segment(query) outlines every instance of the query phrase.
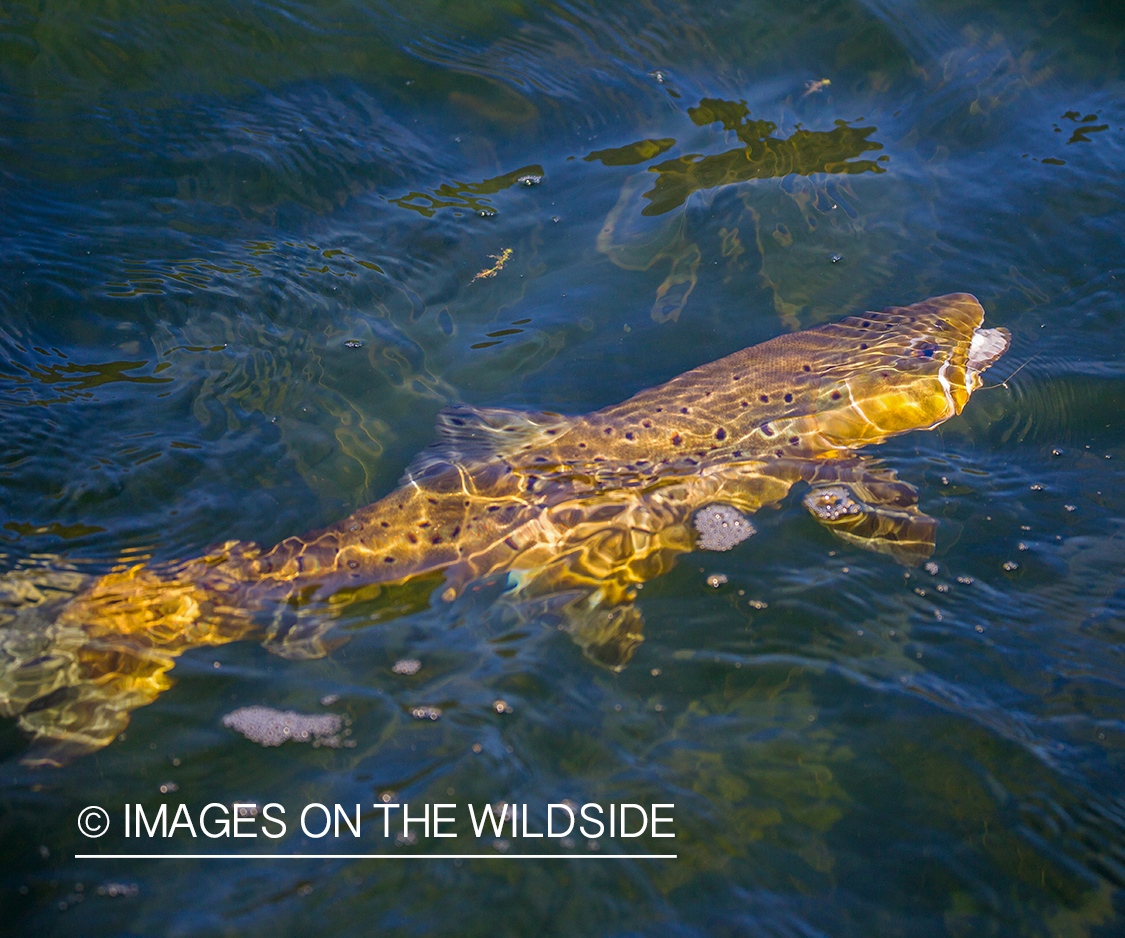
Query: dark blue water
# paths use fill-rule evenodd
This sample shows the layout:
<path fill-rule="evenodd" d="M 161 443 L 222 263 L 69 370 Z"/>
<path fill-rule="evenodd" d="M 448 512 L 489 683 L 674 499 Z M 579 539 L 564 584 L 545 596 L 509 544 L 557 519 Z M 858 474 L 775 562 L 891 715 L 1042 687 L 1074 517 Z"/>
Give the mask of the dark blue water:
<path fill-rule="evenodd" d="M 811 3 L 67 3 L 33 0 L 0 6 L 0 533 L 0 651 L 18 628 L 51 629 L 51 597 L 123 561 L 193 557 L 230 538 L 268 543 L 333 522 L 389 492 L 449 402 L 585 413 L 743 347 L 852 313 L 955 291 L 973 292 L 1014 343 L 959 419 L 890 441 L 878 451 L 940 522 L 934 568 L 913 570 L 834 540 L 792 498 L 754 518 L 759 533 L 730 554 L 693 554 L 641 592 L 646 640 L 620 674 L 593 665 L 562 632 L 511 614 L 498 582 L 385 622 L 362 602 L 345 610 L 332 631 L 351 640 L 318 660 L 285 660 L 252 641 L 194 650 L 177 660 L 171 687 L 107 748 L 56 770 L 21 765 L 28 743 L 13 717 L 0 723 L 0 918 L 14 934 L 586 934 L 832 936 L 1119 935 L 1125 910 L 1125 584 L 1124 413 L 1125 23 L 1119 3 L 833 0 Z M 561 802 L 674 804 L 673 839 L 473 837 L 468 805 L 527 804 L 533 821 Z M 289 829 L 282 839 L 124 838 L 124 808 L 282 803 Z M 259 746 L 223 725 L 224 714 L 251 704 L 347 718 L 347 746 Z M 457 839 L 384 840 L 377 803 L 457 804 Z M 296 818 L 306 803 L 365 807 L 363 837 L 303 836 Z M 491 859 L 253 859 L 302 853 L 487 854 Z M 75 859 L 97 853 L 243 853 L 244 859 Z M 110 810 L 110 833 L 90 840 L 75 825 L 89 804 Z M 541 851 L 589 858 L 513 860 Z"/>

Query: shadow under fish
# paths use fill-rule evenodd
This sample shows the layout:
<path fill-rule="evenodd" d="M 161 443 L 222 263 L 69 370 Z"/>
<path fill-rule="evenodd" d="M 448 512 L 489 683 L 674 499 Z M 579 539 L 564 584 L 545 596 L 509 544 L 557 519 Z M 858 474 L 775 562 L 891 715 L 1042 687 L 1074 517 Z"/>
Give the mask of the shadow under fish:
<path fill-rule="evenodd" d="M 985 311 L 971 294 L 951 294 L 781 336 L 688 372 L 615 405 L 583 416 L 477 408 L 448 409 L 438 417 L 439 441 L 415 458 L 395 491 L 334 525 L 268 548 L 230 541 L 205 556 L 176 564 L 123 566 L 32 617 L 17 617 L 0 629 L 0 713 L 15 717 L 34 741 L 25 763 L 58 765 L 109 743 L 127 725 L 130 712 L 168 689 L 175 657 L 189 649 L 254 637 L 285 657 L 316 657 L 332 648 L 331 617 L 300 615 L 311 602 L 338 609 L 356 601 L 385 601 L 385 618 L 427 607 L 435 594 L 447 603 L 480 578 L 506 573 L 509 599 L 529 614 L 556 620 L 591 657 L 612 668 L 623 668 L 642 639 L 643 620 L 635 602 L 637 585 L 669 571 L 677 555 L 696 549 L 728 549 L 754 532 L 747 515 L 783 499 L 796 482 L 808 483 L 804 506 L 839 537 L 907 563 L 919 563 L 933 552 L 936 521 L 918 510 L 916 490 L 855 452 L 910 430 L 932 428 L 962 411 L 984 371 L 1009 348 L 1007 330 L 981 328 Z"/>

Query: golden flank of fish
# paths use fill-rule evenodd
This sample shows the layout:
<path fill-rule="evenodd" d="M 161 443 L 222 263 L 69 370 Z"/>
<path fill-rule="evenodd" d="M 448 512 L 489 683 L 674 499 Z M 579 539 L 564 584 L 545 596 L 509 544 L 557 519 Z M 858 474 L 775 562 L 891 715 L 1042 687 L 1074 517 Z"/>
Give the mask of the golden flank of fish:
<path fill-rule="evenodd" d="M 386 600 L 387 617 L 424 607 L 432 594 L 449 603 L 472 582 L 497 573 L 509 576 L 506 598 L 529 614 L 561 622 L 588 654 L 612 668 L 624 667 L 642 637 L 635 587 L 669 570 L 676 555 L 696 549 L 729 547 L 754 531 L 745 515 L 782 499 L 796 482 L 808 484 L 803 504 L 820 521 L 852 543 L 916 564 L 932 553 L 936 522 L 918 510 L 915 490 L 855 451 L 910 430 L 931 428 L 960 413 L 988 367 L 1008 349 L 1007 331 L 981 328 L 984 311 L 971 294 L 953 294 L 784 335 L 688 372 L 615 405 L 584 416 L 491 409 L 449 409 L 439 416 L 439 441 L 415 460 L 394 492 L 330 527 L 265 548 L 233 541 L 201 558 L 166 566 L 126 565 L 88 585 L 44 624 L 0 630 L 0 709 L 34 737 L 29 763 L 54 765 L 107 744 L 127 725 L 130 712 L 166 690 L 175 656 L 189 649 L 253 637 L 287 657 L 325 654 L 332 611 L 356 600 Z M 301 627 L 302 610 L 319 607 L 313 628 Z"/>

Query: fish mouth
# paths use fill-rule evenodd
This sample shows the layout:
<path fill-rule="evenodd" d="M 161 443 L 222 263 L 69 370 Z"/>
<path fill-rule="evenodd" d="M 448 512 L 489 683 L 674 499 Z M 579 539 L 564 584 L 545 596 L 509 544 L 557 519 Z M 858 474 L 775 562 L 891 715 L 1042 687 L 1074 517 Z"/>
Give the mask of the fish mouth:
<path fill-rule="evenodd" d="M 981 385 L 980 374 L 988 368 L 1006 352 L 1010 346 L 1011 336 L 1009 331 L 1001 327 L 977 328 L 973 331 L 965 368 L 965 389 L 970 394 Z"/>

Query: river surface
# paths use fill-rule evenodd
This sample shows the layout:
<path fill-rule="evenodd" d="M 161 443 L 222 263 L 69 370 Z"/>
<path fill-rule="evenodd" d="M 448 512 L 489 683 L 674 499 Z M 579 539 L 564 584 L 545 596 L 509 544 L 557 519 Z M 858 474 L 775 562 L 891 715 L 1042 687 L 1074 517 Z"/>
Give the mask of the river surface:
<path fill-rule="evenodd" d="M 349 639 L 320 659 L 285 659 L 252 641 L 190 651 L 177 661 L 169 688 L 108 747 L 53 770 L 22 765 L 28 742 L 13 718 L 0 721 L 0 931 L 24 935 L 346 935 L 1113 936 L 1125 930 L 1125 18 L 1117 1 L 823 0 L 816 2 L 217 2 L 7 0 L 0 8 L 0 566 L 6 585 L 0 627 L 29 628 L 33 592 L 128 561 L 186 559 L 233 538 L 268 544 L 333 522 L 390 491 L 448 403 L 586 413 L 745 346 L 859 311 L 970 291 L 1014 341 L 960 417 L 878 449 L 940 524 L 932 565 L 913 569 L 837 541 L 802 510 L 799 491 L 754 518 L 758 534 L 728 553 L 692 553 L 640 593 L 646 639 L 620 673 L 594 664 L 554 626 L 512 617 L 494 580 L 449 603 L 420 601 L 388 621 L 360 602 L 334 618 L 333 635 Z M 548 804 L 659 807 L 674 837 L 544 836 Z M 250 704 L 343 720 L 332 745 L 259 746 L 222 722 Z M 240 839 L 203 834 L 200 812 L 210 803 L 280 804 L 287 833 L 251 815 Z M 452 823 L 403 833 L 390 803 L 444 811 Z M 518 804 L 521 825 L 475 835 L 469 813 Z M 362 831 L 320 834 L 326 817 L 312 804 L 361 813 Z M 76 823 L 87 806 L 106 808 L 109 832 L 90 839 Z M 151 823 L 165 804 L 170 835 L 136 836 L 136 804 Z"/>

